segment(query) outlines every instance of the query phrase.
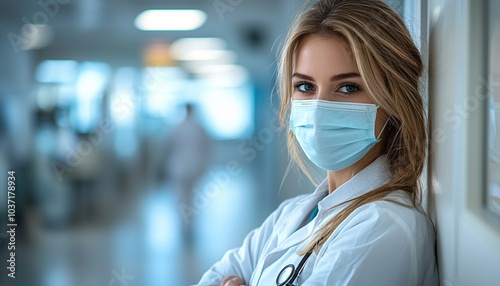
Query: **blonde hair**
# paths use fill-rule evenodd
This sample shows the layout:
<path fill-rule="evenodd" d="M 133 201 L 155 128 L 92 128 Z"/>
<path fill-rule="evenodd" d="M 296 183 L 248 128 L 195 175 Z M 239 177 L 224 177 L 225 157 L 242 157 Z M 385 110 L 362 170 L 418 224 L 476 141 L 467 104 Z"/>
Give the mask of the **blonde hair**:
<path fill-rule="evenodd" d="M 286 38 L 279 63 L 278 78 L 279 93 L 281 102 L 280 121 L 285 127 L 288 123 L 290 103 L 292 92 L 292 79 L 294 59 L 301 40 L 312 34 L 327 36 L 337 35 L 344 39 L 350 48 L 365 86 L 373 101 L 389 115 L 384 151 L 393 176 L 387 184 L 349 201 L 352 202 L 336 215 L 317 232 L 312 240 L 300 254 L 318 250 L 343 220 L 357 208 L 368 203 L 383 199 L 392 191 L 403 190 L 409 193 L 414 205 L 421 204 L 421 190 L 419 179 L 423 169 L 426 153 L 426 144 L 425 117 L 422 99 L 419 92 L 419 81 L 423 68 L 421 56 L 402 20 L 389 6 L 378 0 L 321 0 L 297 16 Z M 310 173 L 301 158 L 301 152 L 291 131 L 288 131 L 288 145 L 290 154 L 305 174 L 312 180 Z"/>

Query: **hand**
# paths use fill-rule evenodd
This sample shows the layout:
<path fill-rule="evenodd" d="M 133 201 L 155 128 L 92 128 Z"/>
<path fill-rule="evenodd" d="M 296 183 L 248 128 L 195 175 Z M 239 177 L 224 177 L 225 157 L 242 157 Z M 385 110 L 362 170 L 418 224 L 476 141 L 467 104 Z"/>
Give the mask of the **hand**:
<path fill-rule="evenodd" d="M 245 282 L 240 278 L 235 276 L 228 276 L 221 282 L 220 286 L 245 286 Z"/>

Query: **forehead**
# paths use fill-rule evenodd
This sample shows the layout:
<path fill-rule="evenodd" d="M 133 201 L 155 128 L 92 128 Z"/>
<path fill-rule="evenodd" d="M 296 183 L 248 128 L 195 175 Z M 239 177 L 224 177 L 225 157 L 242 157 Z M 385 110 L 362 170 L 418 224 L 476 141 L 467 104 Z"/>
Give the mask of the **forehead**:
<path fill-rule="evenodd" d="M 357 66 L 350 48 L 348 44 L 344 38 L 338 35 L 330 35 L 326 36 L 313 34 L 307 36 L 300 41 L 295 54 L 294 65 L 295 72 L 314 74 L 319 73 L 324 74 L 329 77 L 335 74 L 354 72 L 358 72 Z"/>

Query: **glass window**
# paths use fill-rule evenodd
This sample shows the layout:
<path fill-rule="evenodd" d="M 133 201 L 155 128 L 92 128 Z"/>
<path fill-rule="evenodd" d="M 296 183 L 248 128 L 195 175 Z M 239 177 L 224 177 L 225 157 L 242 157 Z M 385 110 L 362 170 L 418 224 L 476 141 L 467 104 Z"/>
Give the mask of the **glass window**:
<path fill-rule="evenodd" d="M 150 117 L 160 118 L 166 123 L 172 126 L 180 123 L 184 118 L 184 104 L 189 103 L 195 105 L 199 113 L 198 118 L 207 132 L 216 140 L 241 140 L 250 137 L 254 131 L 254 87 L 247 70 L 240 66 L 232 65 L 206 66 L 194 78 L 188 79 L 180 68 L 145 68 L 143 84 L 146 93 L 144 103 L 146 111 Z"/>

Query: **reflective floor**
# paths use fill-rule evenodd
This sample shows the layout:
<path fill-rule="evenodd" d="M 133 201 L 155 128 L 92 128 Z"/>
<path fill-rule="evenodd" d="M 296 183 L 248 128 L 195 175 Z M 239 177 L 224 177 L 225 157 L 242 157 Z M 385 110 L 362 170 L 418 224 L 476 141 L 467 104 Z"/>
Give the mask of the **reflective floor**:
<path fill-rule="evenodd" d="M 215 188 L 210 189 L 214 177 L 205 176 L 196 187 L 191 204 L 180 203 L 181 196 L 170 183 L 148 188 L 147 190 L 135 189 L 114 204 L 119 210 L 112 220 L 100 217 L 97 222 L 89 216 L 69 227 L 57 228 L 44 226 L 35 213 L 25 220 L 29 225 L 29 239 L 18 242 L 18 277 L 14 280 L 3 280 L 1 285 L 80 286 L 87 285 L 140 285 L 144 286 L 167 285 L 188 285 L 195 284 L 206 270 L 229 249 L 240 245 L 246 233 L 260 224 L 262 215 L 251 215 L 258 202 L 252 183 L 252 176 L 247 172 L 243 172 Z M 217 166 L 210 170 L 216 175 Z"/>

